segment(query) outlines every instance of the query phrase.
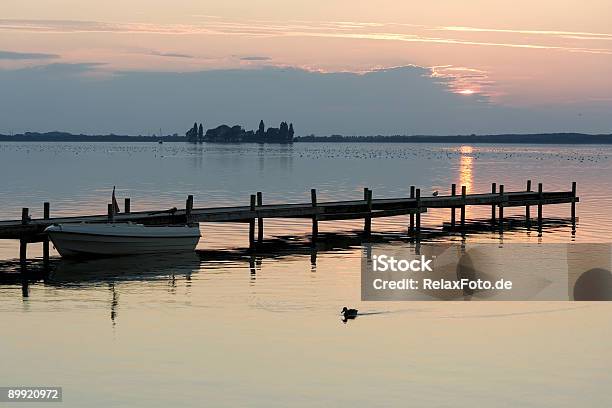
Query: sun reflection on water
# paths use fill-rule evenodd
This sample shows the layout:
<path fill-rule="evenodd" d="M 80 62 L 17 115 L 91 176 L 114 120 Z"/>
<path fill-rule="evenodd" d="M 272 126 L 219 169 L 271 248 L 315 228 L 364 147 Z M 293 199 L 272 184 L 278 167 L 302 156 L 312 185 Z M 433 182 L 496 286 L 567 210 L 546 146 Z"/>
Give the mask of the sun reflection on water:
<path fill-rule="evenodd" d="M 465 145 L 460 147 L 459 151 L 461 152 L 459 163 L 459 186 L 466 186 L 466 190 L 468 194 L 472 191 L 473 179 L 473 147 Z"/>

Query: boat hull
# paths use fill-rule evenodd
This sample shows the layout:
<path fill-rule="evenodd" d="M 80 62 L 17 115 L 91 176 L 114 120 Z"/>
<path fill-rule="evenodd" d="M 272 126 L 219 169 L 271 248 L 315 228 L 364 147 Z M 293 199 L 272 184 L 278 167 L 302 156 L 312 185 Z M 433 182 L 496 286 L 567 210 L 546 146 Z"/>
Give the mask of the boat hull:
<path fill-rule="evenodd" d="M 59 253 L 63 257 L 112 256 L 148 254 L 190 252 L 194 251 L 200 238 L 199 229 L 184 227 L 175 227 L 175 234 L 171 234 L 170 227 L 155 227 L 125 228 L 121 230 L 114 231 L 110 228 L 96 227 L 93 232 L 88 232 L 86 228 L 71 228 L 49 228 L 47 232 L 51 241 Z M 163 234 L 155 234 L 160 230 Z"/>

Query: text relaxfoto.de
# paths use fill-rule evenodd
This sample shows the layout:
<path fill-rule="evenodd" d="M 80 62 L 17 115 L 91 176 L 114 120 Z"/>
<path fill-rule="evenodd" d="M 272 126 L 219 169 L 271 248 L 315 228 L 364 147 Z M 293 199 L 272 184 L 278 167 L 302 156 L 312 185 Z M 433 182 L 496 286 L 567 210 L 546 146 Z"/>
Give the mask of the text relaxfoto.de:
<path fill-rule="evenodd" d="M 434 279 L 427 278 L 417 279 L 413 278 L 389 279 L 376 278 L 372 282 L 374 290 L 443 290 L 511 290 L 513 285 L 511 281 L 502 278 L 494 281 L 489 280 L 461 278 L 462 279 L 446 279 L 442 278 Z M 433 272 L 433 258 L 429 259 L 424 255 L 416 259 L 397 259 L 392 256 L 382 255 L 374 256 L 372 258 L 373 272 Z"/>

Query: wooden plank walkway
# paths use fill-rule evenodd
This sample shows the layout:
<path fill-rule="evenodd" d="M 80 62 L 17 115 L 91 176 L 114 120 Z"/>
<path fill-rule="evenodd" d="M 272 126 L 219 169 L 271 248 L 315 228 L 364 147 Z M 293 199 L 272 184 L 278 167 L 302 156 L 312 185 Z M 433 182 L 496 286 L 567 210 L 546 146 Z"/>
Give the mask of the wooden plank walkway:
<path fill-rule="evenodd" d="M 249 247 L 254 248 L 256 244 L 255 231 L 257 225 L 257 242 L 263 243 L 264 219 L 269 218 L 310 218 L 312 223 L 311 239 L 313 243 L 317 242 L 319 221 L 364 219 L 364 236 L 370 236 L 373 218 L 410 214 L 408 231 L 419 241 L 421 232 L 421 215 L 431 208 L 450 208 L 450 227 L 444 226 L 445 230 L 466 232 L 466 206 L 491 206 L 491 226 L 497 226 L 502 234 L 504 225 L 504 207 L 525 206 L 525 225 L 531 226 L 531 206 L 537 206 L 537 232 L 542 235 L 543 205 L 571 203 L 572 233 L 576 227 L 576 204 L 579 200 L 576 191 L 576 182 L 572 183 L 571 191 L 555 191 L 545 192 L 541 182 L 535 192 L 531 190 L 531 180 L 527 180 L 526 191 L 505 192 L 503 185 L 492 184 L 490 193 L 478 194 L 466 194 L 466 187 L 462 186 L 461 193 L 457 194 L 456 184 L 451 185 L 451 195 L 442 196 L 436 195 L 421 197 L 421 191 L 414 186 L 410 186 L 410 196 L 406 198 L 373 199 L 373 191 L 365 187 L 362 200 L 318 202 L 316 189 L 311 189 L 311 203 L 281 204 L 263 204 L 263 194 L 259 192 L 250 196 L 249 206 L 193 208 L 193 196 L 188 196 L 184 209 L 173 208 L 169 210 L 131 212 L 131 200 L 126 198 L 123 213 L 115 213 L 112 204 L 107 204 L 107 215 L 97 215 L 50 218 L 50 203 L 45 202 L 43 206 L 43 218 L 33 219 L 29 216 L 29 208 L 22 208 L 21 220 L 0 221 L 0 239 L 18 239 L 20 243 L 19 257 L 22 273 L 26 273 L 27 244 L 33 242 L 43 242 L 43 263 L 47 269 L 49 265 L 49 238 L 44 231 L 47 226 L 54 224 L 87 222 L 91 223 L 132 222 L 150 225 L 183 224 L 193 222 L 249 222 Z M 461 213 L 458 221 L 456 216 L 458 208 Z"/>
<path fill-rule="evenodd" d="M 402 198 L 372 199 L 372 190 L 364 188 L 364 198 L 360 200 L 317 202 L 315 189 L 311 190 L 311 203 L 279 204 L 264 205 L 262 194 L 252 195 L 249 206 L 198 208 L 193 208 L 193 196 L 189 196 L 184 209 L 152 211 L 129 212 L 131 205 L 130 200 L 126 198 L 125 207 L 128 212 L 114 214 L 109 203 L 107 215 L 99 215 L 49 218 L 50 206 L 45 202 L 43 218 L 31 219 L 27 207 L 22 210 L 22 219 L 16 220 L 0 221 L 0 239 L 19 239 L 26 242 L 47 241 L 44 229 L 49 225 L 63 223 L 81 223 L 132 222 L 150 225 L 171 224 L 183 224 L 189 222 L 250 222 L 250 243 L 254 243 L 255 224 L 257 220 L 260 242 L 263 236 L 263 220 L 267 218 L 311 218 L 313 225 L 313 239 L 316 239 L 319 221 L 358 219 L 364 219 L 364 232 L 368 235 L 371 231 L 371 219 L 376 218 L 410 214 L 410 232 L 419 231 L 421 214 L 426 212 L 430 208 L 451 208 L 451 224 L 453 228 L 458 221 L 462 227 L 465 223 L 465 206 L 492 206 L 492 222 L 496 224 L 496 208 L 499 212 L 499 219 L 503 219 L 503 208 L 522 206 L 526 207 L 526 219 L 530 220 L 530 206 L 538 206 L 538 224 L 541 231 L 542 206 L 553 204 L 572 203 L 572 221 L 575 226 L 575 204 L 579 199 L 576 194 L 576 183 L 572 183 L 572 191 L 543 191 L 541 182 L 538 186 L 538 191 L 531 191 L 531 182 L 528 180 L 526 191 L 504 192 L 503 185 L 496 191 L 496 184 L 492 183 L 492 192 L 481 194 L 466 194 L 464 186 L 460 194 L 456 194 L 456 184 L 452 186 L 451 195 L 439 196 L 420 196 L 420 190 L 412 186 L 410 197 Z M 460 209 L 460 220 L 456 220 L 455 209 Z M 504 224 L 497 222 L 502 228 Z"/>
<path fill-rule="evenodd" d="M 257 206 L 253 209 L 248 206 L 200 208 L 195 208 L 190 211 L 186 208 L 160 211 L 146 211 L 114 214 L 112 218 L 114 222 L 132 222 L 150 225 L 171 224 L 185 224 L 189 218 L 189 222 L 249 222 L 254 219 L 263 218 L 316 218 L 322 221 L 335 220 L 385 217 L 422 212 L 426 212 L 426 208 L 417 208 L 414 200 L 397 199 L 388 203 L 376 204 L 371 212 L 367 211 L 367 204 L 365 200 L 349 201 L 324 202 L 314 207 L 309 203 L 267 205 Z M 109 214 L 103 215 L 29 219 L 25 222 L 18 220 L 0 221 L 0 239 L 19 239 L 29 235 L 35 235 L 43 232 L 46 227 L 53 224 L 66 223 L 109 223 Z"/>

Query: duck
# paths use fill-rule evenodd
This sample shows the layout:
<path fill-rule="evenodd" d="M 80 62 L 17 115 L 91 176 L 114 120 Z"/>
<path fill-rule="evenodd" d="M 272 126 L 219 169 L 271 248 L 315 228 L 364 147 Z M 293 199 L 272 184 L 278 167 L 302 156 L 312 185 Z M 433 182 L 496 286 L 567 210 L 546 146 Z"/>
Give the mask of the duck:
<path fill-rule="evenodd" d="M 437 197 L 439 193 L 437 190 L 433 192 L 432 195 L 433 197 Z"/>
<path fill-rule="evenodd" d="M 349 309 L 345 306 L 342 310 L 341 313 L 345 319 L 352 319 L 356 318 L 358 314 L 358 310 L 356 309 Z"/>

